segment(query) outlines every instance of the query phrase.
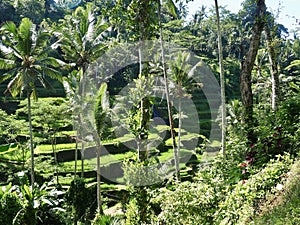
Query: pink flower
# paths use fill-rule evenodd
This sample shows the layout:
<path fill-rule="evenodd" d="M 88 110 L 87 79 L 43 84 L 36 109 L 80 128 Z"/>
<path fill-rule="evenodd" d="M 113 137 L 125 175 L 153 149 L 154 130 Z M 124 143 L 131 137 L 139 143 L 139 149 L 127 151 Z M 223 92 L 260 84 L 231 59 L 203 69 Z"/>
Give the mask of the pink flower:
<path fill-rule="evenodd" d="M 248 164 L 249 163 L 252 163 L 253 162 L 253 158 L 251 157 L 247 159 Z"/>
<path fill-rule="evenodd" d="M 241 167 L 247 167 L 247 163 L 242 163 L 238 166 Z"/>

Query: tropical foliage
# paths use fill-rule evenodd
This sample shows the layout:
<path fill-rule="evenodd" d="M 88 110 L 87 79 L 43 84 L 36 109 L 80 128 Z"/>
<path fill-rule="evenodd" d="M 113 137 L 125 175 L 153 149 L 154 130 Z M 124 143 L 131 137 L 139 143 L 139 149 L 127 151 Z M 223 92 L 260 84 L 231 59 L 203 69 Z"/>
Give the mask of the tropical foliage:
<path fill-rule="evenodd" d="M 98 0 L 92 1 L 2 0 L 0 7 L 0 224 L 24 224 L 28 225 L 51 224 L 129 224 L 265 224 L 271 221 L 275 224 L 291 223 L 296 225 L 299 221 L 299 185 L 296 181 L 299 177 L 300 103 L 300 40 L 297 28 L 292 34 L 281 24 L 277 24 L 277 16 L 270 12 L 264 0 L 244 0 L 238 13 L 230 12 L 217 1 L 211 10 L 202 6 L 191 18 L 187 17 L 186 1 L 158 0 Z"/>

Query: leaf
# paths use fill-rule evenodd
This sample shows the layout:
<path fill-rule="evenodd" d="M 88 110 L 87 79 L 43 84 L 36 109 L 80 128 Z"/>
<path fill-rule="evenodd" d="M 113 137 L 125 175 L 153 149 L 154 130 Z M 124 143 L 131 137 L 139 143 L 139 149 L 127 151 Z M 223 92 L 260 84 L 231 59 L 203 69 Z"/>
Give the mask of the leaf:
<path fill-rule="evenodd" d="M 0 68 L 5 70 L 8 69 L 12 69 L 15 65 L 14 61 L 12 60 L 0 58 Z"/>
<path fill-rule="evenodd" d="M 163 0 L 163 3 L 166 7 L 169 13 L 173 16 L 175 17 L 173 18 L 175 18 L 179 17 L 177 16 L 176 7 L 173 1 L 174 0 Z"/>
<path fill-rule="evenodd" d="M 54 204 L 51 200 L 44 198 L 42 198 L 42 202 L 48 205 L 53 206 Z"/>
<path fill-rule="evenodd" d="M 10 144 L 6 144 L 4 145 L 0 145 L 0 152 L 3 153 L 1 152 L 5 152 L 10 148 Z"/>
<path fill-rule="evenodd" d="M 287 70 L 291 68 L 296 66 L 300 66 L 300 60 L 295 60 L 293 61 L 292 61 L 290 65 L 285 68 Z"/>
<path fill-rule="evenodd" d="M 9 32 L 15 34 L 17 34 L 17 30 L 16 25 L 11 21 L 7 21 L 9 22 L 5 22 L 3 26 L 1 27 L 0 31 L 3 32 Z"/>
<path fill-rule="evenodd" d="M 0 154 L 4 154 L 10 152 L 10 151 L 14 151 L 17 146 L 17 144 L 15 143 L 12 143 L 8 144 L 0 145 Z"/>
<path fill-rule="evenodd" d="M 97 101 L 95 107 L 95 116 L 96 128 L 99 135 L 100 135 L 103 129 L 105 122 L 106 114 L 108 110 L 109 106 L 109 103 L 107 95 L 107 83 L 103 82 L 105 83 L 102 83 L 99 89 Z"/>

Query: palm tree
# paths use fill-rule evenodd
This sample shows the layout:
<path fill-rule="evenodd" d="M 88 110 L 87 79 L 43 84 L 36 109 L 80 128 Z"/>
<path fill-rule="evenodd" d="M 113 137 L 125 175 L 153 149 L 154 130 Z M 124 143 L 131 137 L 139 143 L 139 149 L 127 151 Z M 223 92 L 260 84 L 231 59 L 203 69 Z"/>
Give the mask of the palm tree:
<path fill-rule="evenodd" d="M 176 7 L 173 1 L 169 0 L 163 1 L 161 4 L 161 0 L 157 0 L 158 6 L 158 19 L 160 35 L 160 40 L 161 50 L 163 69 L 163 76 L 165 85 L 166 101 L 167 99 L 168 116 L 169 120 L 172 143 L 174 157 L 175 167 L 175 173 L 177 181 L 181 180 L 180 179 L 179 159 L 178 152 L 176 148 L 176 145 L 174 125 L 172 113 L 172 107 L 170 98 L 170 94 L 168 81 L 167 72 L 167 68 L 164 49 L 164 43 L 162 25 L 161 11 L 162 3 L 166 3 L 165 4 L 169 12 L 172 16 L 177 17 L 176 11 Z"/>
<path fill-rule="evenodd" d="M 95 108 L 95 119 L 97 134 L 95 138 L 97 147 L 97 198 L 98 212 L 102 215 L 101 193 L 100 183 L 101 179 L 100 172 L 100 164 L 101 144 L 101 138 L 103 135 L 104 129 L 106 126 L 106 118 L 109 112 L 109 99 L 107 93 L 107 85 L 106 83 L 102 83 L 99 90 L 98 97 Z"/>
<path fill-rule="evenodd" d="M 84 85 L 79 85 L 84 83 L 85 76 L 88 66 L 103 54 L 107 47 L 105 40 L 109 33 L 109 25 L 100 17 L 96 17 L 93 4 L 87 3 L 86 8 L 82 7 L 78 7 L 71 15 L 66 16 L 59 29 L 55 34 L 60 41 L 59 47 L 60 46 L 65 60 L 73 64 L 74 70 L 64 82 L 65 89 L 67 89 L 69 94 L 70 100 L 81 109 L 83 104 L 85 91 L 84 89 Z M 84 144 L 84 140 L 81 136 L 82 172 L 82 178 L 84 174 L 84 152 L 85 148 Z M 82 116 L 80 110 L 74 108 L 73 111 L 79 113 L 77 114 L 78 124 L 81 124 L 82 120 Z M 77 159 L 75 159 L 75 168 L 77 164 Z M 78 135 L 82 136 L 79 129 Z M 76 140 L 79 140 L 77 136 Z"/>
<path fill-rule="evenodd" d="M 71 63 L 75 63 L 75 69 L 79 70 L 82 69 L 84 74 L 85 73 L 89 65 L 93 62 L 103 54 L 107 47 L 107 46 L 104 42 L 110 31 L 109 25 L 100 17 L 95 15 L 95 11 L 91 3 L 86 4 L 86 8 L 82 7 L 78 7 L 71 15 L 67 15 L 60 26 L 59 30 L 55 32 L 56 36 L 61 40 L 59 46 L 61 47 L 65 60 Z"/>
<path fill-rule="evenodd" d="M 3 54 L 3 58 L 0 58 L 0 68 L 8 71 L 0 76 L 0 82 L 11 79 L 7 87 L 6 92 L 10 92 L 13 97 L 19 94 L 25 94 L 28 102 L 28 117 L 30 141 L 31 161 L 31 185 L 34 186 L 34 150 L 32 126 L 31 113 L 31 97 L 37 100 L 37 94 L 36 85 L 39 83 L 46 88 L 50 86 L 46 78 L 48 76 L 53 79 L 61 80 L 60 72 L 55 69 L 65 64 L 56 58 L 48 56 L 47 52 L 51 49 L 52 46 L 48 47 L 50 37 L 50 33 L 43 29 L 43 27 L 37 29 L 35 24 L 33 24 L 29 18 L 23 18 L 18 28 L 13 22 L 7 22 L 2 26 L 0 31 L 3 36 L 2 39 L 2 44 L 0 41 L 0 49 Z"/>
<path fill-rule="evenodd" d="M 178 52 L 178 53 L 174 61 L 170 63 L 170 76 L 172 80 L 175 84 L 174 86 L 174 90 L 172 90 L 173 94 L 176 99 L 178 99 L 178 113 L 176 116 L 178 119 L 178 137 L 177 154 L 179 154 L 181 145 L 181 138 L 182 124 L 183 116 L 182 103 L 182 99 L 191 97 L 191 95 L 187 93 L 187 91 L 195 86 L 199 86 L 201 84 L 196 83 L 193 79 L 193 70 L 191 69 L 191 65 L 189 64 L 190 56 L 191 58 L 190 53 L 186 52 Z"/>
<path fill-rule="evenodd" d="M 222 35 L 220 25 L 220 19 L 218 2 L 219 1 L 215 0 L 215 4 L 217 23 L 218 42 L 219 62 L 220 76 L 221 96 L 221 109 L 222 125 L 221 123 L 222 137 L 221 146 L 223 155 L 225 155 L 226 141 L 226 115 L 225 88 L 224 72 L 223 61 L 223 52 L 222 39 Z"/>

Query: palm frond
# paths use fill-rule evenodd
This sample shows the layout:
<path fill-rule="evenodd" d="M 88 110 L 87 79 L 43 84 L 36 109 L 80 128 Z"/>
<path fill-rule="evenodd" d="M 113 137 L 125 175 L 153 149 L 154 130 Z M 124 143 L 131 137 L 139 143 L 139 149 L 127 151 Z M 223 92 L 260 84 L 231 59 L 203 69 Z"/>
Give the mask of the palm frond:
<path fill-rule="evenodd" d="M 49 67 L 43 67 L 42 69 L 43 73 L 41 73 L 45 76 L 48 76 L 53 79 L 55 79 L 61 82 L 63 82 L 63 81 L 60 71 L 54 69 Z"/>
<path fill-rule="evenodd" d="M 0 28 L 0 32 L 5 33 L 7 32 L 12 33 L 15 35 L 17 35 L 17 28 L 15 24 L 16 23 L 11 22 L 13 21 L 7 21 L 9 22 L 5 22 L 3 26 Z"/>
<path fill-rule="evenodd" d="M 95 116 L 96 128 L 99 135 L 100 137 L 103 130 L 106 120 L 106 116 L 108 112 L 109 106 L 109 100 L 107 94 L 107 82 L 106 84 L 105 82 L 101 84 L 98 94 L 97 101 L 95 107 Z"/>
<path fill-rule="evenodd" d="M 38 64 L 40 64 L 53 67 L 55 68 L 59 68 L 64 67 L 68 64 L 64 62 L 63 61 L 53 57 L 46 57 L 36 62 Z"/>
<path fill-rule="evenodd" d="M 35 54 L 35 53 L 39 54 L 43 54 L 44 52 L 48 50 L 48 48 L 45 48 L 50 37 L 50 34 L 45 32 L 38 32 L 36 35 L 36 36 L 33 43 L 32 50 L 31 54 Z"/>
<path fill-rule="evenodd" d="M 17 96 L 20 92 L 22 90 L 23 84 L 22 73 L 19 71 L 18 71 L 15 77 L 11 80 L 7 86 L 6 92 L 9 91 L 13 97 Z"/>
<path fill-rule="evenodd" d="M 174 0 L 163 0 L 163 3 L 166 8 L 168 12 L 169 13 L 175 18 L 177 18 L 178 17 L 176 7 L 174 2 L 172 1 Z"/>
<path fill-rule="evenodd" d="M 53 90 L 53 87 L 50 83 L 45 77 L 46 76 L 38 76 L 38 80 L 42 85 L 44 88 L 48 89 Z"/>
<path fill-rule="evenodd" d="M 300 60 L 295 60 L 291 62 L 290 65 L 285 68 L 287 70 L 293 67 L 300 66 Z"/>
<path fill-rule="evenodd" d="M 35 26 L 31 21 L 29 18 L 23 18 L 18 28 L 19 33 L 18 38 L 19 36 L 19 41 L 18 43 L 20 48 L 23 49 L 24 54 L 26 55 L 30 55 L 32 46 L 32 34 L 34 29 L 35 31 Z"/>
<path fill-rule="evenodd" d="M 15 68 L 1 75 L 0 76 L 0 83 L 9 79 L 14 76 L 15 76 L 16 72 L 17 74 L 18 68 Z"/>
<path fill-rule="evenodd" d="M 0 69 L 4 69 L 5 70 L 14 68 L 15 64 L 15 61 L 13 60 L 6 59 L 0 58 Z"/>

